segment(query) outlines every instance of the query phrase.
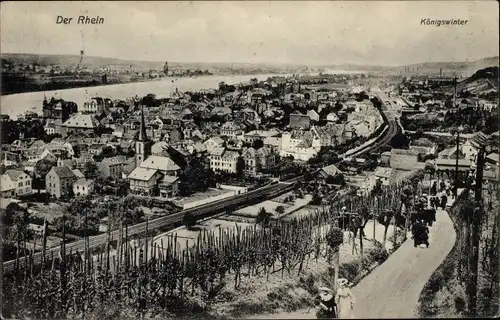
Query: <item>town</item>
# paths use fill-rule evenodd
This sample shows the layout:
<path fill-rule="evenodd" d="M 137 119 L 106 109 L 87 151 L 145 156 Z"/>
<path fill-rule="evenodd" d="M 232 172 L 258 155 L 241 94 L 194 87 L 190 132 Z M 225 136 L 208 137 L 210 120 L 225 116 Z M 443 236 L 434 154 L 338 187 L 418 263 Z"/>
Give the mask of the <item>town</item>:
<path fill-rule="evenodd" d="M 1 9 L 0 220 L 1 282 L 0 309 L 1 319 L 171 320 L 178 319 L 340 319 L 497 318 L 500 313 L 499 82 L 498 4 L 491 1 L 462 2 L 386 1 L 169 1 L 119 2 L 105 1 L 65 2 L 33 1 L 26 5 L 7 0 Z"/>
<path fill-rule="evenodd" d="M 175 234 L 186 239 L 186 249 L 196 244 L 198 235 L 229 228 L 235 223 L 241 226 L 278 224 L 317 216 L 327 206 L 344 206 L 343 212 L 364 212 L 358 201 L 369 201 L 379 189 L 405 185 L 410 181 L 421 193 L 436 195 L 439 189 L 456 196 L 456 190 L 468 187 L 480 150 L 485 149 L 483 179 L 495 183 L 499 176 L 497 87 L 483 75 L 499 72 L 497 67 L 478 71 L 474 76 L 457 82 L 457 77 L 443 76 L 441 70 L 432 75 L 367 76 L 357 75 L 311 75 L 275 76 L 261 82 L 255 78 L 243 83 L 220 83 L 216 89 L 182 92 L 177 90 L 168 98 L 158 98 L 153 94 L 115 100 L 105 97 L 91 97 L 82 105 L 52 97 L 44 98 L 42 115 L 28 110 L 14 120 L 2 115 L 1 206 L 7 217 L 6 227 L 16 231 L 6 238 L 3 249 L 4 270 L 19 270 L 19 258 L 26 254 L 43 265 L 55 258 L 47 256 L 70 246 L 77 251 L 93 248 L 97 259 L 104 253 L 96 249 L 107 242 L 112 231 L 120 240 L 116 247 L 119 262 L 123 253 L 120 241 L 148 241 L 153 246 Z M 383 247 L 391 252 L 404 241 L 408 224 L 398 225 L 397 215 L 385 216 L 380 210 L 378 220 L 373 222 L 373 239 L 377 238 L 374 230 L 383 227 Z M 353 240 L 353 251 L 363 250 L 363 243 Z M 365 228 L 370 219 L 367 215 L 361 224 Z"/>

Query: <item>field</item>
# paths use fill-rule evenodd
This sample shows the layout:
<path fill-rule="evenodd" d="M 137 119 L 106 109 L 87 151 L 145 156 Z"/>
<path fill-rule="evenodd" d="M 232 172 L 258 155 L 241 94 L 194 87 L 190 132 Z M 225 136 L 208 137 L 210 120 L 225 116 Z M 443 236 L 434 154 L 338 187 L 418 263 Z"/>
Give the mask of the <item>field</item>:
<path fill-rule="evenodd" d="M 232 215 L 237 216 L 253 218 L 257 217 L 259 211 L 263 208 L 268 212 L 272 213 L 275 218 L 277 216 L 276 209 L 277 207 L 281 206 L 285 209 L 283 216 L 287 216 L 296 210 L 300 210 L 300 208 L 307 205 L 311 201 L 312 197 L 311 195 L 305 195 L 304 198 L 297 198 L 292 201 L 288 202 L 284 202 L 285 199 L 291 195 L 291 193 L 289 193 L 276 198 L 259 203 L 255 205 L 249 206 L 238 210 L 232 213 Z"/>
<path fill-rule="evenodd" d="M 35 203 L 31 202 L 28 208 L 35 216 L 42 219 L 46 218 L 49 223 L 55 219 L 59 217 L 63 216 L 65 209 L 61 204 L 55 203 L 48 203 L 47 205 L 43 203 Z"/>

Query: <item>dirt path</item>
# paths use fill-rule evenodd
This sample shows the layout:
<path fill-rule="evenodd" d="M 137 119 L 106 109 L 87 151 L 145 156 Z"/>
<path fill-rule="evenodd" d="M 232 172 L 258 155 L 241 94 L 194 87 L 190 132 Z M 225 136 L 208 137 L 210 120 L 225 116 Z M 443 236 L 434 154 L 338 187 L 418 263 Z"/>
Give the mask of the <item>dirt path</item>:
<path fill-rule="evenodd" d="M 456 236 L 452 221 L 445 211 L 439 210 L 436 215 L 436 222 L 430 229 L 430 247 L 425 249 L 414 248 L 413 242 L 410 238 L 380 266 L 358 284 L 352 291 L 357 301 L 354 311 L 355 318 L 377 318 L 381 319 L 396 318 L 411 318 L 415 317 L 414 309 L 417 304 L 420 294 L 429 278 L 451 250 L 454 244 Z M 306 314 L 307 309 L 291 313 L 285 312 L 274 314 L 260 315 L 254 318 L 293 319 L 315 319 L 315 309 Z"/>

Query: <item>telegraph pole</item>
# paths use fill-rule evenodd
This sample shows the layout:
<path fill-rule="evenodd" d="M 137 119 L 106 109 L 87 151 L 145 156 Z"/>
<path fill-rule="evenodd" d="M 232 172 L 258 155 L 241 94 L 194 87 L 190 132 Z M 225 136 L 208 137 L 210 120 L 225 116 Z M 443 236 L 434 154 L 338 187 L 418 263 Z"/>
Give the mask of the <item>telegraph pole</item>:
<path fill-rule="evenodd" d="M 455 182 L 453 194 L 454 194 L 454 198 L 456 199 L 458 191 L 458 172 L 459 156 L 459 152 L 460 132 L 461 131 L 457 130 L 456 145 L 457 150 L 456 154 L 455 173 Z M 454 110 L 456 107 L 456 95 L 457 77 L 454 77 L 454 89 L 453 104 Z M 458 121 L 459 112 L 457 109 L 457 119 Z"/>
<path fill-rule="evenodd" d="M 458 180 L 459 166 L 459 156 L 460 148 L 459 150 L 460 138 L 460 131 L 457 131 L 456 142 L 456 154 L 455 173 L 455 180 L 454 189 L 453 193 L 455 198 L 456 199 L 458 191 L 458 184 L 459 178 Z"/>
<path fill-rule="evenodd" d="M 475 189 L 475 205 L 472 220 L 472 233 L 471 237 L 472 251 L 472 256 L 470 260 L 470 265 L 469 290 L 469 316 L 473 317 L 477 316 L 477 294 L 478 278 L 479 256 L 479 248 L 481 233 L 481 224 L 483 211 L 482 194 L 483 174 L 484 164 L 485 146 L 482 144 L 477 157 L 477 161 Z"/>

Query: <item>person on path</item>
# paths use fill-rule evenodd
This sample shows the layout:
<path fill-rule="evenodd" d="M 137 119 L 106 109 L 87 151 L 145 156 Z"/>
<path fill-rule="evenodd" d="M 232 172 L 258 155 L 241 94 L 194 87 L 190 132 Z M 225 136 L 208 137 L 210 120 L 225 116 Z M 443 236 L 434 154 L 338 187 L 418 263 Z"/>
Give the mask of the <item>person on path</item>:
<path fill-rule="evenodd" d="M 335 300 L 337 305 L 338 313 L 338 319 L 354 319 L 353 309 L 355 301 L 355 299 L 351 291 L 347 286 L 349 280 L 342 278 L 337 280 L 338 287 Z"/>
<path fill-rule="evenodd" d="M 319 290 L 320 291 L 319 296 L 316 302 L 316 306 L 319 310 L 317 311 L 316 316 L 319 319 L 333 319 L 337 318 L 337 306 L 335 301 L 335 297 L 332 290 L 326 287 L 320 287 Z"/>

